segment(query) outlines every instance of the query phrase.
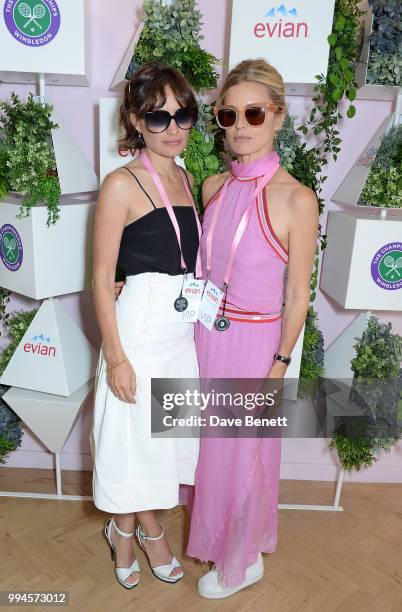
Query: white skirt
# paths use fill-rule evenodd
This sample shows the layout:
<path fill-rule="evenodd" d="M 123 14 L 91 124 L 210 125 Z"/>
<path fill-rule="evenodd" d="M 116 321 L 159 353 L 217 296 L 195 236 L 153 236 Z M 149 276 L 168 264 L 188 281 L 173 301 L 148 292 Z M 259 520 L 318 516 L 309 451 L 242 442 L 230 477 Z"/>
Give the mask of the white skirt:
<path fill-rule="evenodd" d="M 137 379 L 136 404 L 129 404 L 121 401 L 113 395 L 106 382 L 106 365 L 101 348 L 95 380 L 95 393 L 93 419 L 90 440 L 92 458 L 94 463 L 93 476 L 93 497 L 96 507 L 109 513 L 127 513 L 155 509 L 172 508 L 178 504 L 179 484 L 193 484 L 199 449 L 199 438 L 151 438 L 151 378 L 198 378 L 198 367 L 194 339 L 194 324 L 180 321 L 180 315 L 173 309 L 173 303 L 180 293 L 183 277 L 157 273 L 144 273 L 139 275 L 129 276 L 116 303 L 116 315 L 118 330 L 123 348 L 135 371 Z"/>

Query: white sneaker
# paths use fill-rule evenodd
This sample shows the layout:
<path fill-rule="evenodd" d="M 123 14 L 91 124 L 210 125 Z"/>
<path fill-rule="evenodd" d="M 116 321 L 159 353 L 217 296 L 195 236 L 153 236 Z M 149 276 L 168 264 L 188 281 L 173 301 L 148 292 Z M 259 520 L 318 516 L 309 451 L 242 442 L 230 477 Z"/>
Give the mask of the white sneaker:
<path fill-rule="evenodd" d="M 264 567 L 262 555 L 259 552 L 257 561 L 253 564 L 247 567 L 245 579 L 241 584 L 233 587 L 227 587 L 223 586 L 219 579 L 219 572 L 214 568 L 199 579 L 197 585 L 199 595 L 206 598 L 213 599 L 219 599 L 231 596 L 242 589 L 253 584 L 262 579 L 264 572 Z"/>

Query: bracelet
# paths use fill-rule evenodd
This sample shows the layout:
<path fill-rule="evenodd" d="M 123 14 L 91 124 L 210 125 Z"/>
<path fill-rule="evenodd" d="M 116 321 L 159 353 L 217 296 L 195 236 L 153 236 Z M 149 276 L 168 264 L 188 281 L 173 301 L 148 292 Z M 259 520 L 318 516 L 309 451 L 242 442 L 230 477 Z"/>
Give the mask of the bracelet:
<path fill-rule="evenodd" d="M 275 352 L 274 359 L 282 362 L 286 364 L 288 366 L 291 361 L 291 356 L 285 356 Z"/>
<path fill-rule="evenodd" d="M 128 358 L 126 357 L 120 361 L 116 362 L 112 364 L 108 365 L 107 366 L 106 370 L 109 371 L 124 363 L 128 361 Z"/>

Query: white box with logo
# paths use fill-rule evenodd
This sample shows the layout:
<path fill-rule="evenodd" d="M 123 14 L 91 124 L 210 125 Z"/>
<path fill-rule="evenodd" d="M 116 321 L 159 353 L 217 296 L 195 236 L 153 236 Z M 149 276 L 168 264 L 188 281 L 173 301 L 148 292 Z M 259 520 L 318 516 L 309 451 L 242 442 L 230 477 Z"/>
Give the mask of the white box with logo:
<path fill-rule="evenodd" d="M 327 246 L 324 252 L 320 278 L 320 289 L 345 309 L 401 311 L 402 305 L 402 209 L 388 209 L 386 218 L 381 218 L 384 211 L 369 208 L 365 209 L 360 207 L 345 211 L 330 211 L 328 215 L 327 230 Z"/>
<path fill-rule="evenodd" d="M 4 0 L 0 16 L 0 80 L 12 83 L 26 83 L 35 81 L 35 74 L 42 73 L 46 75 L 46 82 L 51 85 L 88 85 L 85 46 L 85 0 Z"/>
<path fill-rule="evenodd" d="M 30 215 L 21 219 L 17 218 L 22 198 L 13 195 L 0 202 L 0 286 L 34 299 L 39 299 L 81 291 L 90 287 L 92 270 L 92 252 L 93 218 L 95 203 L 65 198 L 61 198 L 60 217 L 56 223 L 47 227 L 47 209 L 43 204 L 31 209 Z"/>
<path fill-rule="evenodd" d="M 254 0 L 250 3 L 243 0 L 233 0 L 232 24 L 230 44 L 230 69 L 246 58 L 264 58 L 278 70 L 286 83 L 305 84 L 316 83 L 315 75 L 327 73 L 329 50 L 327 39 L 332 29 L 335 0 L 320 2 L 316 0 L 292 0 L 286 4 L 279 2 L 270 4 L 263 0 Z"/>

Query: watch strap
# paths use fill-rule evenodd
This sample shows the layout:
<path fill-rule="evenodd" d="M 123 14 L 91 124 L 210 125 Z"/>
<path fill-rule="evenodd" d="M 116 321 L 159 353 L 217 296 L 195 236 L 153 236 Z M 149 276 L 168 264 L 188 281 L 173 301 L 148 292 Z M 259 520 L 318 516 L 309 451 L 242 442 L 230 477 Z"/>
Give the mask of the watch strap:
<path fill-rule="evenodd" d="M 288 365 L 291 361 L 291 356 L 285 356 L 275 352 L 274 359 L 282 362 Z"/>

